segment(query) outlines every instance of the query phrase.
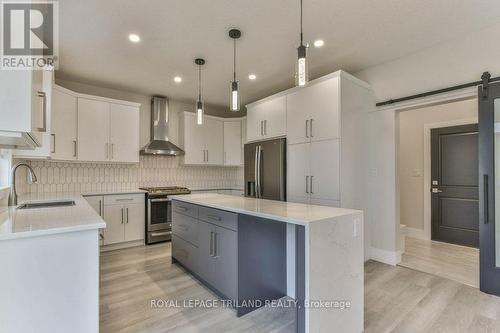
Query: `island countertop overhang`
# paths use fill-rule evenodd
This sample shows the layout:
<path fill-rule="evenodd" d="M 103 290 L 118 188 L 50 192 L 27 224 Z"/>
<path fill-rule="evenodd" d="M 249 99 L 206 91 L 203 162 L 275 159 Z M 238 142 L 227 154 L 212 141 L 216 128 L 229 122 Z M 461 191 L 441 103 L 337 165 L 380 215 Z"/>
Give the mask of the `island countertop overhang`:
<path fill-rule="evenodd" d="M 234 196 L 211 193 L 202 193 L 198 194 L 180 195 L 170 197 L 173 200 L 241 214 L 250 215 L 282 222 L 300 225 L 308 225 L 311 223 L 322 221 L 342 216 L 354 214 L 362 214 L 362 211 L 349 209 L 303 204 L 279 201 Z"/>

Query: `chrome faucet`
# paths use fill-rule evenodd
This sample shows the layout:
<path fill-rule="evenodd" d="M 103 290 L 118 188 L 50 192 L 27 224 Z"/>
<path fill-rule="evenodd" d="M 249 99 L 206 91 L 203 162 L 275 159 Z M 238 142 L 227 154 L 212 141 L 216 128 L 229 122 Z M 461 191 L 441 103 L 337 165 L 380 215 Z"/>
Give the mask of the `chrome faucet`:
<path fill-rule="evenodd" d="M 19 167 L 23 166 L 27 168 L 28 170 L 28 181 L 31 185 L 31 183 L 35 183 L 37 182 L 37 178 L 31 166 L 25 163 L 18 163 L 12 167 L 11 174 L 11 186 L 9 200 L 9 206 L 16 206 L 17 204 L 16 180 L 16 171 Z"/>

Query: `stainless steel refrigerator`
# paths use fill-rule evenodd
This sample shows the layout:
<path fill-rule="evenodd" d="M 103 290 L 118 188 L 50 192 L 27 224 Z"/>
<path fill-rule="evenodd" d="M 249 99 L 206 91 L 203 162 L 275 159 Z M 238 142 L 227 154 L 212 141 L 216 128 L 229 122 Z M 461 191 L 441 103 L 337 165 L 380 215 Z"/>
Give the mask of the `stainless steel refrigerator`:
<path fill-rule="evenodd" d="M 286 201 L 286 139 L 278 139 L 260 142 L 246 144 L 244 150 L 245 163 L 244 167 L 245 179 L 245 196 L 273 200 Z"/>

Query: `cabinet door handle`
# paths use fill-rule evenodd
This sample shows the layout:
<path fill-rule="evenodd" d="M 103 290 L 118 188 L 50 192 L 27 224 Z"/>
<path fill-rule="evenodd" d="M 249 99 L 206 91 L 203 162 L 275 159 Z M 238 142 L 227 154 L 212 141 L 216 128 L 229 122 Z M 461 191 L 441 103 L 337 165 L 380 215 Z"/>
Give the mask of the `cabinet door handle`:
<path fill-rule="evenodd" d="M 38 131 L 42 132 L 46 132 L 47 122 L 47 112 L 46 93 L 42 91 L 39 91 L 38 90 L 37 95 L 42 98 L 42 127 L 38 128 Z"/>
<path fill-rule="evenodd" d="M 207 158 L 206 162 L 209 162 L 209 150 L 206 150 Z"/>
<path fill-rule="evenodd" d="M 310 134 L 311 139 L 312 138 L 314 137 L 313 132 L 313 119 L 310 119 L 310 132 L 309 130 Z"/>
<path fill-rule="evenodd" d="M 219 234 L 215 233 L 214 234 L 214 257 L 218 257 L 218 252 L 217 239 L 217 235 Z"/>
<path fill-rule="evenodd" d="M 261 136 L 264 136 L 264 131 L 263 126 L 264 128 L 264 123 L 265 122 L 261 121 Z"/>
<path fill-rule="evenodd" d="M 313 177 L 315 176 L 310 176 L 310 193 L 313 194 L 314 194 L 313 189 Z"/>
<path fill-rule="evenodd" d="M 125 209 L 121 208 L 121 224 L 124 224 L 124 210 Z"/>
<path fill-rule="evenodd" d="M 129 221 L 129 208 L 126 208 L 126 222 L 128 225 Z"/>
<path fill-rule="evenodd" d="M 306 176 L 305 189 L 306 193 L 309 193 L 309 186 L 308 188 L 309 184 L 309 176 Z"/>
<path fill-rule="evenodd" d="M 486 174 L 484 174 L 483 179 L 484 185 L 483 183 L 484 197 L 484 220 L 484 224 L 489 224 L 489 192 L 488 175 Z"/>
<path fill-rule="evenodd" d="M 102 218 L 102 211 L 101 200 L 99 200 L 99 214 Z"/>
<path fill-rule="evenodd" d="M 305 125 L 306 123 L 305 128 L 306 138 L 309 138 L 309 133 L 308 135 L 309 131 L 308 133 L 309 129 L 309 120 L 306 120 Z"/>
<path fill-rule="evenodd" d="M 56 151 L 56 134 L 52 133 L 54 134 L 51 134 L 52 142 L 52 147 L 53 147 L 51 151 L 51 153 L 55 153 Z"/>
<path fill-rule="evenodd" d="M 220 221 L 222 220 L 221 217 L 215 215 L 209 214 L 206 216 L 211 219 L 216 221 Z"/>
<path fill-rule="evenodd" d="M 77 140 L 73 140 L 74 146 L 74 153 L 73 157 L 77 157 L 77 149 L 78 151 L 77 146 Z"/>
<path fill-rule="evenodd" d="M 264 135 L 267 135 L 267 120 L 264 120 Z"/>
<path fill-rule="evenodd" d="M 212 232 L 210 232 L 210 240 L 209 242 L 210 256 L 212 256 L 213 258 L 214 254 L 214 244 L 213 246 L 214 240 L 214 233 Z"/>

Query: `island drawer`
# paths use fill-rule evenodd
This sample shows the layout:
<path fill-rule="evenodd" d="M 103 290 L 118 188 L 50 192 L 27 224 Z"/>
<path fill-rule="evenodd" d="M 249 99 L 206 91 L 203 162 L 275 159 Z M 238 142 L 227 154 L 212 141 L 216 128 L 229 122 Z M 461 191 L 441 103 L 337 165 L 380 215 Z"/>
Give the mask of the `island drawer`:
<path fill-rule="evenodd" d="M 215 225 L 229 229 L 235 231 L 237 231 L 238 218 L 237 214 L 221 210 L 210 208 L 200 206 L 199 211 L 199 219 Z"/>
<path fill-rule="evenodd" d="M 196 265 L 197 261 L 197 248 L 193 245 L 179 237 L 174 234 L 172 237 L 172 256 L 182 264 L 189 269 L 193 271 L 197 271 Z"/>
<path fill-rule="evenodd" d="M 198 227 L 199 222 L 195 218 L 177 213 L 175 210 L 172 217 L 172 230 L 173 234 L 181 238 L 186 241 L 191 243 L 196 246 L 198 246 L 198 231 L 199 225 Z"/>
<path fill-rule="evenodd" d="M 173 205 L 172 203 L 173 208 L 173 212 L 175 212 L 189 216 L 196 218 L 198 218 L 198 206 L 191 204 L 183 202 L 181 202 L 173 200 Z"/>

